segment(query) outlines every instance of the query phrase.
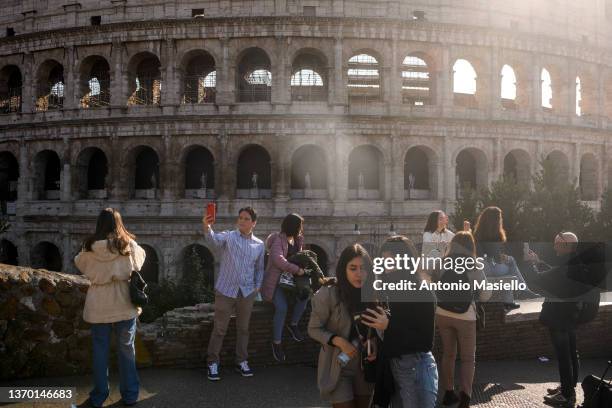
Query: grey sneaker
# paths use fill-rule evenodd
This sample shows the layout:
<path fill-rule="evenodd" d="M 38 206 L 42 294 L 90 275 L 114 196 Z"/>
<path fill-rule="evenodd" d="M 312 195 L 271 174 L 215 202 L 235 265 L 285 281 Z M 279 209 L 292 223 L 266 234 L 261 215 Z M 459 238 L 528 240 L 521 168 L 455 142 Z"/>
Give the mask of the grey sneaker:
<path fill-rule="evenodd" d="M 557 393 L 552 395 L 544 396 L 544 400 L 546 404 L 557 407 L 569 407 L 573 408 L 576 403 L 576 399 L 575 395 L 568 398 L 563 395 L 561 391 Z"/>

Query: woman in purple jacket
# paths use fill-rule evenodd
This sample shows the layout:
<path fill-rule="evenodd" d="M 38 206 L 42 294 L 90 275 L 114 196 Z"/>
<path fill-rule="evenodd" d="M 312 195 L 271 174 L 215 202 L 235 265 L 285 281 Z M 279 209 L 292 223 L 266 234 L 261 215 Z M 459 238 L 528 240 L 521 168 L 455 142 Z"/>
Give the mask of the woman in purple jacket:
<path fill-rule="evenodd" d="M 303 242 L 303 224 L 304 220 L 300 215 L 293 213 L 286 216 L 282 223 L 280 232 L 270 234 L 266 240 L 266 249 L 269 255 L 268 262 L 265 272 L 261 291 L 264 299 L 274 303 L 275 309 L 273 320 L 273 337 L 272 348 L 274 359 L 280 362 L 284 361 L 286 357 L 281 346 L 282 334 L 289 302 L 285 293 L 278 285 L 281 274 L 285 272 L 294 275 L 303 275 L 304 271 L 296 265 L 286 261 L 292 255 L 302 250 Z M 298 323 L 308 303 L 308 299 L 302 300 L 296 299 L 290 324 L 287 325 L 287 330 L 296 342 L 305 340 L 298 328 Z"/>

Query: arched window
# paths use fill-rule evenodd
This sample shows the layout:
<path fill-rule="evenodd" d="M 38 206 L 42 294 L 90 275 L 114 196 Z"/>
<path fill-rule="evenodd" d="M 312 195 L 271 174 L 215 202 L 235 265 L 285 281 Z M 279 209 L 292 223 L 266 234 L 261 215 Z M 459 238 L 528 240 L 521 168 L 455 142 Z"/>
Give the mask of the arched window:
<path fill-rule="evenodd" d="M 552 99 L 553 95 L 552 86 L 552 81 L 550 73 L 546 68 L 543 68 L 541 72 L 541 98 L 542 98 L 541 102 L 541 106 L 548 109 L 552 109 Z"/>
<path fill-rule="evenodd" d="M 381 76 L 379 71 L 380 67 L 377 59 L 371 55 L 363 53 L 351 57 L 348 62 L 348 89 L 349 103 L 353 103 L 360 104 L 380 101 L 382 98 Z"/>
<path fill-rule="evenodd" d="M 402 65 L 402 102 L 406 104 L 418 106 L 428 105 L 432 103 L 431 99 L 431 81 L 429 69 L 426 62 L 422 59 L 418 57 L 409 55 L 404 58 Z"/>

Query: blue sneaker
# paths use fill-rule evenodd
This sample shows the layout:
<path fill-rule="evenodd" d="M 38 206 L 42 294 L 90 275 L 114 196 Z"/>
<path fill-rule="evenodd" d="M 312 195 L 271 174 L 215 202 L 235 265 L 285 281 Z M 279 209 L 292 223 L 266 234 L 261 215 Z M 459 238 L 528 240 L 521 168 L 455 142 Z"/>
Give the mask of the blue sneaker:
<path fill-rule="evenodd" d="M 240 373 L 243 377 L 252 377 L 253 373 L 249 366 L 247 361 L 245 360 L 236 366 L 236 371 Z"/>
<path fill-rule="evenodd" d="M 219 367 L 218 363 L 210 363 L 208 366 L 208 371 L 207 376 L 208 380 L 213 381 L 219 381 L 221 378 L 219 374 Z"/>

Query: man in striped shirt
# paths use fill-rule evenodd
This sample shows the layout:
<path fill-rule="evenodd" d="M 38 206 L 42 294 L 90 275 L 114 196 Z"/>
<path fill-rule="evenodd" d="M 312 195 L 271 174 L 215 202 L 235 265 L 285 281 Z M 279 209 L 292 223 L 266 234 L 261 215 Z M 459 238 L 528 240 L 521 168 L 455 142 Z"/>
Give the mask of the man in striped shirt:
<path fill-rule="evenodd" d="M 235 308 L 236 320 L 236 369 L 242 376 L 249 377 L 254 376 L 247 362 L 248 355 L 247 350 L 249 335 L 249 325 L 253 304 L 262 284 L 264 269 L 264 258 L 265 250 L 263 241 L 253 235 L 253 229 L 256 225 L 257 215 L 253 208 L 247 207 L 239 210 L 236 230 L 215 233 L 210 226 L 214 221 L 214 216 L 206 215 L 203 220 L 203 227 L 206 241 L 216 247 L 220 256 L 220 268 L 217 281 L 215 285 L 215 306 L 214 325 L 209 341 L 207 354 L 208 370 L 208 379 L 212 381 L 220 380 L 219 369 L 219 355 L 231 316 Z"/>

